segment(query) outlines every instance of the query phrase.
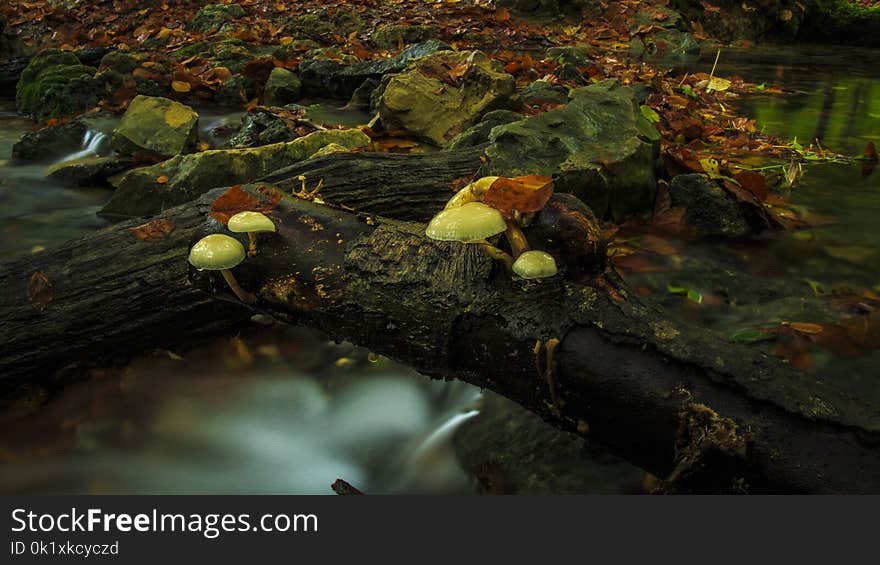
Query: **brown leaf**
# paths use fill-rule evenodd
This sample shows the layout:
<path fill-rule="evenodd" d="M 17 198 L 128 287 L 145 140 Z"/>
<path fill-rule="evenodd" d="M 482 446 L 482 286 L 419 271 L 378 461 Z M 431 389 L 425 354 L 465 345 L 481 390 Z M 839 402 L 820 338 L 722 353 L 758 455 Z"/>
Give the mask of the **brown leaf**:
<path fill-rule="evenodd" d="M 262 187 L 257 190 L 267 198 L 263 199 L 253 195 L 247 191 L 240 185 L 235 185 L 225 192 L 214 201 L 209 215 L 225 225 L 231 216 L 243 211 L 258 211 L 264 213 L 270 212 L 280 201 L 281 195 L 278 191 Z"/>
<path fill-rule="evenodd" d="M 190 83 L 182 81 L 174 80 L 176 81 L 172 81 L 171 86 L 174 91 L 180 93 L 185 93 L 190 92 L 191 88 Z"/>
<path fill-rule="evenodd" d="M 769 193 L 769 188 L 764 177 L 761 173 L 754 171 L 743 170 L 732 177 L 741 185 L 739 186 L 751 193 L 761 202 L 765 201 Z"/>
<path fill-rule="evenodd" d="M 27 286 L 27 292 L 28 300 L 37 311 L 42 312 L 53 299 L 53 285 L 47 276 L 42 271 L 35 271 L 30 277 Z"/>
<path fill-rule="evenodd" d="M 795 322 L 786 322 L 783 324 L 800 333 L 807 334 L 820 334 L 823 330 L 823 326 L 818 324 L 811 323 Z"/>
<path fill-rule="evenodd" d="M 161 175 L 154 180 L 158 184 L 165 184 L 169 181 L 169 177 L 165 175 Z"/>
<path fill-rule="evenodd" d="M 879 161 L 878 160 L 878 152 L 874 142 L 873 141 L 869 141 L 866 146 L 864 152 L 864 159 L 875 162 Z"/>
<path fill-rule="evenodd" d="M 542 209 L 553 194 L 554 186 L 551 178 L 543 175 L 529 175 L 512 178 L 499 177 L 491 186 L 484 196 L 483 202 L 497 209 L 507 218 L 513 218 L 515 210 L 521 213 L 537 212 Z"/>
<path fill-rule="evenodd" d="M 157 219 L 129 229 L 134 236 L 139 239 L 145 241 L 149 241 L 163 239 L 173 232 L 176 223 L 170 219 Z"/>

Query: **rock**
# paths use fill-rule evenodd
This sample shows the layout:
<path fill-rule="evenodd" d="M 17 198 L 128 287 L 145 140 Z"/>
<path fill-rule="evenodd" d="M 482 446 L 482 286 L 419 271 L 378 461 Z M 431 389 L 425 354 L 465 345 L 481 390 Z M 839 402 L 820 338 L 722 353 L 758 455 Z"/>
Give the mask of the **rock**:
<path fill-rule="evenodd" d="M 538 80 L 533 82 L 520 92 L 519 96 L 523 103 L 527 105 L 556 104 L 564 104 L 568 102 L 568 90 L 565 86 L 554 85 L 542 80 Z"/>
<path fill-rule="evenodd" d="M 650 8 L 639 10 L 636 14 L 633 20 L 630 31 L 632 33 L 636 32 L 639 28 L 652 26 L 659 27 L 666 29 L 676 29 L 682 31 L 687 31 L 687 23 L 680 13 L 670 8 L 663 6 L 651 6 Z"/>
<path fill-rule="evenodd" d="M 54 118 L 68 117 L 82 112 L 96 105 L 98 100 L 95 83 L 92 78 L 96 71 L 94 67 L 83 65 L 73 53 L 53 49 L 44 51 L 32 58 L 27 66 L 22 72 L 16 87 L 16 102 L 18 110 L 29 115 L 42 122 Z"/>
<path fill-rule="evenodd" d="M 117 188 L 112 198 L 99 213 L 113 218 L 151 215 L 163 209 L 190 201 L 211 188 L 251 182 L 281 168 L 308 158 L 325 146 L 334 143 L 348 150 L 370 144 L 370 138 L 358 129 L 318 131 L 290 142 L 273 144 L 255 148 L 214 150 L 178 156 L 152 166 L 137 168 L 111 179 L 111 183 Z M 159 177 L 167 177 L 167 182 L 157 183 Z"/>
<path fill-rule="evenodd" d="M 496 4 L 500 7 L 505 7 L 516 13 L 535 16 L 548 16 L 557 18 L 561 15 L 579 16 L 585 14 L 597 14 L 601 12 L 601 3 L 596 0 L 499 0 Z"/>
<path fill-rule="evenodd" d="M 430 40 L 409 47 L 394 57 L 348 65 L 329 59 L 316 59 L 303 61 L 299 68 L 304 94 L 311 96 L 321 96 L 342 99 L 350 99 L 356 90 L 368 79 L 380 80 L 385 74 L 401 72 L 406 68 L 409 62 L 443 50 L 448 50 L 449 46 L 437 40 Z"/>
<path fill-rule="evenodd" d="M 299 137 L 295 131 L 288 126 L 288 122 L 266 110 L 259 109 L 248 112 L 242 117 L 240 130 L 225 143 L 225 148 L 243 148 L 261 146 L 276 143 L 291 141 Z"/>
<path fill-rule="evenodd" d="M 672 206 L 686 208 L 686 220 L 696 231 L 698 236 L 703 237 L 711 236 L 729 238 L 738 238 L 750 234 L 749 223 L 741 212 L 734 198 L 729 195 L 716 183 L 703 174 L 686 174 L 674 177 L 669 187 L 669 192 Z"/>
<path fill-rule="evenodd" d="M 515 90 L 515 82 L 512 76 L 498 69 L 493 61 L 479 51 L 442 51 L 409 64 L 405 72 L 385 77 L 378 108 L 383 127 L 388 130 L 405 129 L 438 146 L 444 146 L 454 137 L 477 122 L 486 113 L 509 105 Z M 450 68 L 462 71 L 454 79 L 450 77 Z M 456 86 L 448 82 L 457 82 Z"/>
<path fill-rule="evenodd" d="M 629 52 L 633 56 L 653 55 L 682 57 L 699 55 L 700 51 L 699 43 L 687 32 L 687 25 L 681 14 L 669 8 L 658 6 L 640 10 L 635 16 L 630 30 L 633 35 L 638 35 L 630 41 Z M 640 34 L 638 30 L 649 30 Z"/>
<path fill-rule="evenodd" d="M 378 27 L 371 35 L 371 40 L 375 46 L 381 49 L 395 49 L 401 44 L 407 44 L 424 42 L 434 37 L 439 31 L 436 26 L 420 25 L 410 25 L 386 24 Z"/>
<path fill-rule="evenodd" d="M 445 148 L 447 150 L 452 150 L 476 146 L 487 143 L 492 129 L 497 126 L 515 122 L 523 119 L 522 115 L 512 111 L 506 110 L 495 110 L 484 115 L 480 122 L 453 138 Z"/>
<path fill-rule="evenodd" d="M 298 39 L 285 44 L 277 46 L 272 52 L 273 57 L 281 61 L 289 61 L 300 58 L 303 53 L 313 49 L 320 48 L 320 44 L 310 39 Z"/>
<path fill-rule="evenodd" d="M 628 215 L 652 209 L 656 190 L 655 167 L 659 151 L 659 133 L 642 115 L 635 99 L 637 92 L 610 79 L 593 85 L 572 90 L 570 103 L 560 108 L 492 129 L 486 151 L 487 161 L 480 169 L 480 176 L 494 175 L 509 176 L 540 174 L 553 176 L 557 191 L 573 193 L 601 217 L 609 216 L 618 221 Z"/>
<path fill-rule="evenodd" d="M 254 55 L 243 41 L 235 39 L 231 39 L 222 41 L 213 47 L 210 58 L 214 66 L 219 66 L 227 68 L 233 73 L 239 73 L 243 70 L 247 63 L 253 59 Z"/>
<path fill-rule="evenodd" d="M 48 167 L 46 174 L 51 179 L 64 184 L 79 186 L 103 186 L 108 185 L 108 178 L 134 166 L 137 162 L 133 159 L 107 156 L 108 157 L 86 157 L 59 162 Z"/>
<path fill-rule="evenodd" d="M 297 39 L 310 39 L 319 41 L 328 36 L 335 34 L 346 36 L 352 33 L 362 31 L 363 23 L 359 16 L 353 11 L 347 10 L 337 10 L 333 11 L 325 9 L 318 13 L 302 14 L 291 19 L 284 27 L 284 33 Z"/>
<path fill-rule="evenodd" d="M 122 74 L 127 74 L 132 72 L 140 65 L 140 61 L 132 53 L 116 50 L 111 50 L 100 61 L 98 68 L 99 71 L 111 69 Z"/>
<path fill-rule="evenodd" d="M 235 75 L 225 81 L 213 99 L 218 105 L 236 108 L 240 108 L 246 105 L 252 98 L 255 94 L 256 88 L 255 82 L 251 78 L 240 75 Z"/>
<path fill-rule="evenodd" d="M 299 98 L 301 91 L 301 82 L 296 74 L 281 67 L 278 67 L 272 70 L 265 85 L 263 101 L 265 105 L 274 106 L 281 106 L 293 102 Z"/>
<path fill-rule="evenodd" d="M 19 39 L 8 30 L 6 17 L 0 14 L 0 59 L 7 59 L 17 57 L 23 55 L 23 47 Z"/>
<path fill-rule="evenodd" d="M 132 100 L 113 136 L 113 148 L 121 154 L 142 157 L 166 158 L 193 150 L 197 142 L 197 134 L 198 114 L 189 107 L 166 98 L 144 96 L 139 95 Z"/>
<path fill-rule="evenodd" d="M 345 108 L 352 110 L 369 110 L 374 113 L 378 103 L 377 90 L 380 85 L 380 80 L 373 78 L 368 78 L 355 90 Z"/>
<path fill-rule="evenodd" d="M 109 136 L 102 135 L 111 131 L 112 127 L 113 114 L 106 112 L 89 114 L 35 131 L 27 132 L 12 147 L 12 161 L 20 161 L 45 162 L 52 161 L 65 157 L 83 148 L 87 141 L 91 141 L 97 154 L 109 151 Z M 88 132 L 96 132 L 103 134 L 97 139 L 87 139 Z"/>
<path fill-rule="evenodd" d="M 236 4 L 230 4 L 226 5 L 218 4 L 213 4 L 205 6 L 199 10 L 195 17 L 187 26 L 187 30 L 202 33 L 207 33 L 213 30 L 222 30 L 226 24 L 229 24 L 238 18 L 243 17 L 246 13 L 242 7 Z"/>
<path fill-rule="evenodd" d="M 315 158 L 335 153 L 342 152 L 346 152 L 350 151 L 350 149 L 336 143 L 330 143 L 320 149 L 310 156 L 310 158 Z"/>

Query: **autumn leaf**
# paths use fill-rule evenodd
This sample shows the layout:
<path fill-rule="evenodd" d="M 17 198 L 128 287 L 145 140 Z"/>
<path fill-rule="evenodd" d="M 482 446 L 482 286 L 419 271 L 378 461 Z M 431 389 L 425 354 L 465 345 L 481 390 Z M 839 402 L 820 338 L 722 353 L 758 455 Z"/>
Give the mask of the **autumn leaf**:
<path fill-rule="evenodd" d="M 35 271 L 29 278 L 27 286 L 27 296 L 29 301 L 37 311 L 42 312 L 53 299 L 54 295 L 53 286 L 49 278 L 42 271 Z"/>
<path fill-rule="evenodd" d="M 170 219 L 157 219 L 135 227 L 129 228 L 129 231 L 138 239 L 145 241 L 149 241 L 163 239 L 173 232 L 176 223 Z"/>
<path fill-rule="evenodd" d="M 535 212 L 542 209 L 553 194 L 554 186 L 551 178 L 543 175 L 530 175 L 512 178 L 499 177 L 490 187 L 483 198 L 484 203 L 496 208 L 508 219 L 513 218 L 515 210 L 521 213 Z"/>
<path fill-rule="evenodd" d="M 741 187 L 751 193 L 761 202 L 765 201 L 769 193 L 769 188 L 764 177 L 760 172 L 744 170 L 737 173 L 733 176 L 734 180 L 739 183 Z"/>
<path fill-rule="evenodd" d="M 805 334 L 820 334 L 823 330 L 823 326 L 814 323 L 792 322 L 784 322 L 783 325 L 788 327 L 800 333 Z"/>
<path fill-rule="evenodd" d="M 213 202 L 211 209 L 210 216 L 224 224 L 226 224 L 231 216 L 243 211 L 257 211 L 265 214 L 273 210 L 280 200 L 281 196 L 280 192 L 262 187 L 258 190 L 266 199 L 255 196 L 247 191 L 240 185 L 235 185 L 225 192 Z"/>
<path fill-rule="evenodd" d="M 161 175 L 154 180 L 158 184 L 165 184 L 169 181 L 169 177 L 165 175 Z"/>
<path fill-rule="evenodd" d="M 863 155 L 864 159 L 869 161 L 878 162 L 878 152 L 874 142 L 873 141 L 869 141 L 866 146 Z"/>
<path fill-rule="evenodd" d="M 171 86 L 174 91 L 180 93 L 185 93 L 190 92 L 192 87 L 188 82 L 179 81 L 175 80 L 177 81 L 172 81 Z"/>

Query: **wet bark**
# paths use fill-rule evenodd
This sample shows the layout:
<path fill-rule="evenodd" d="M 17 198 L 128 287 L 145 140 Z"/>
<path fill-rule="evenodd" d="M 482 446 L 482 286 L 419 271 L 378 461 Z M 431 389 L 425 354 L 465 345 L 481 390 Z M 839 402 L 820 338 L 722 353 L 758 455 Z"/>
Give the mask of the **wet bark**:
<path fill-rule="evenodd" d="M 439 378 L 457 378 L 504 394 L 558 427 L 598 442 L 667 481 L 667 490 L 770 492 L 880 492 L 880 416 L 875 408 L 846 397 L 817 379 L 802 375 L 777 359 L 672 320 L 634 294 L 611 272 L 574 281 L 560 276 L 537 283 L 513 279 L 477 246 L 427 240 L 423 224 L 374 216 L 365 204 L 359 214 L 286 196 L 277 201 L 276 191 L 250 188 L 261 206 L 270 207 L 278 232 L 260 240 L 260 253 L 233 270 L 240 284 L 259 298 L 253 311 L 238 303 L 219 274 L 192 270 L 185 259 L 190 245 L 206 233 L 224 230 L 222 224 L 207 218 L 212 201 L 224 191 L 216 189 L 196 202 L 167 211 L 149 228 L 134 229 L 139 222 L 124 223 L 53 250 L 3 264 L 0 270 L 0 383 L 4 388 L 45 383 L 63 367 L 100 362 L 117 352 L 127 355 L 172 342 L 179 346 L 199 336 L 240 325 L 255 310 L 288 322 L 317 328 L 337 339 L 347 339 Z M 52 288 L 33 283 L 35 271 L 44 274 Z"/>

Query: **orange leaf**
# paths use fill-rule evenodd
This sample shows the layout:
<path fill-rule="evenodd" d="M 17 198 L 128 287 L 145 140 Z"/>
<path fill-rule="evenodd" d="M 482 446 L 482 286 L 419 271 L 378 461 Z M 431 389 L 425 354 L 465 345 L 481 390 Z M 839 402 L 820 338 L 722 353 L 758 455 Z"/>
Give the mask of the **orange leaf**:
<path fill-rule="evenodd" d="M 154 180 L 158 184 L 165 184 L 169 181 L 169 177 L 165 175 L 161 175 Z"/>
<path fill-rule="evenodd" d="M 497 22 L 501 23 L 509 21 L 511 17 L 508 9 L 503 7 L 497 9 L 494 13 L 494 18 Z"/>
<path fill-rule="evenodd" d="M 784 322 L 784 325 L 786 325 L 792 329 L 800 333 L 807 334 L 820 334 L 823 330 L 823 326 L 816 324 L 812 323 L 792 322 Z"/>
<path fill-rule="evenodd" d="M 512 218 L 515 210 L 521 213 L 535 212 L 542 209 L 553 194 L 554 186 L 551 178 L 543 175 L 529 175 L 512 178 L 499 177 L 491 186 L 484 196 L 483 201 L 487 204 L 497 209 L 507 218 Z"/>
<path fill-rule="evenodd" d="M 30 277 L 27 286 L 27 292 L 28 300 L 37 311 L 42 312 L 53 299 L 53 285 L 47 276 L 42 271 L 35 271 Z"/>
<path fill-rule="evenodd" d="M 153 240 L 162 239 L 168 236 L 175 228 L 175 222 L 170 219 L 158 219 L 129 229 L 136 238 L 146 241 Z"/>
<path fill-rule="evenodd" d="M 240 185 L 234 185 L 214 201 L 209 215 L 225 225 L 231 216 L 243 211 L 258 211 L 264 213 L 270 212 L 280 201 L 281 195 L 278 191 L 262 187 L 257 190 L 266 197 L 265 199 L 255 196 L 247 191 Z"/>
<path fill-rule="evenodd" d="M 761 202 L 765 201 L 769 193 L 769 188 L 763 175 L 755 171 L 743 170 L 732 177 L 741 185 L 739 186 L 751 193 Z"/>
<path fill-rule="evenodd" d="M 864 158 L 867 160 L 876 162 L 878 159 L 878 152 L 874 142 L 873 141 L 869 141 L 866 146 L 864 152 Z"/>

